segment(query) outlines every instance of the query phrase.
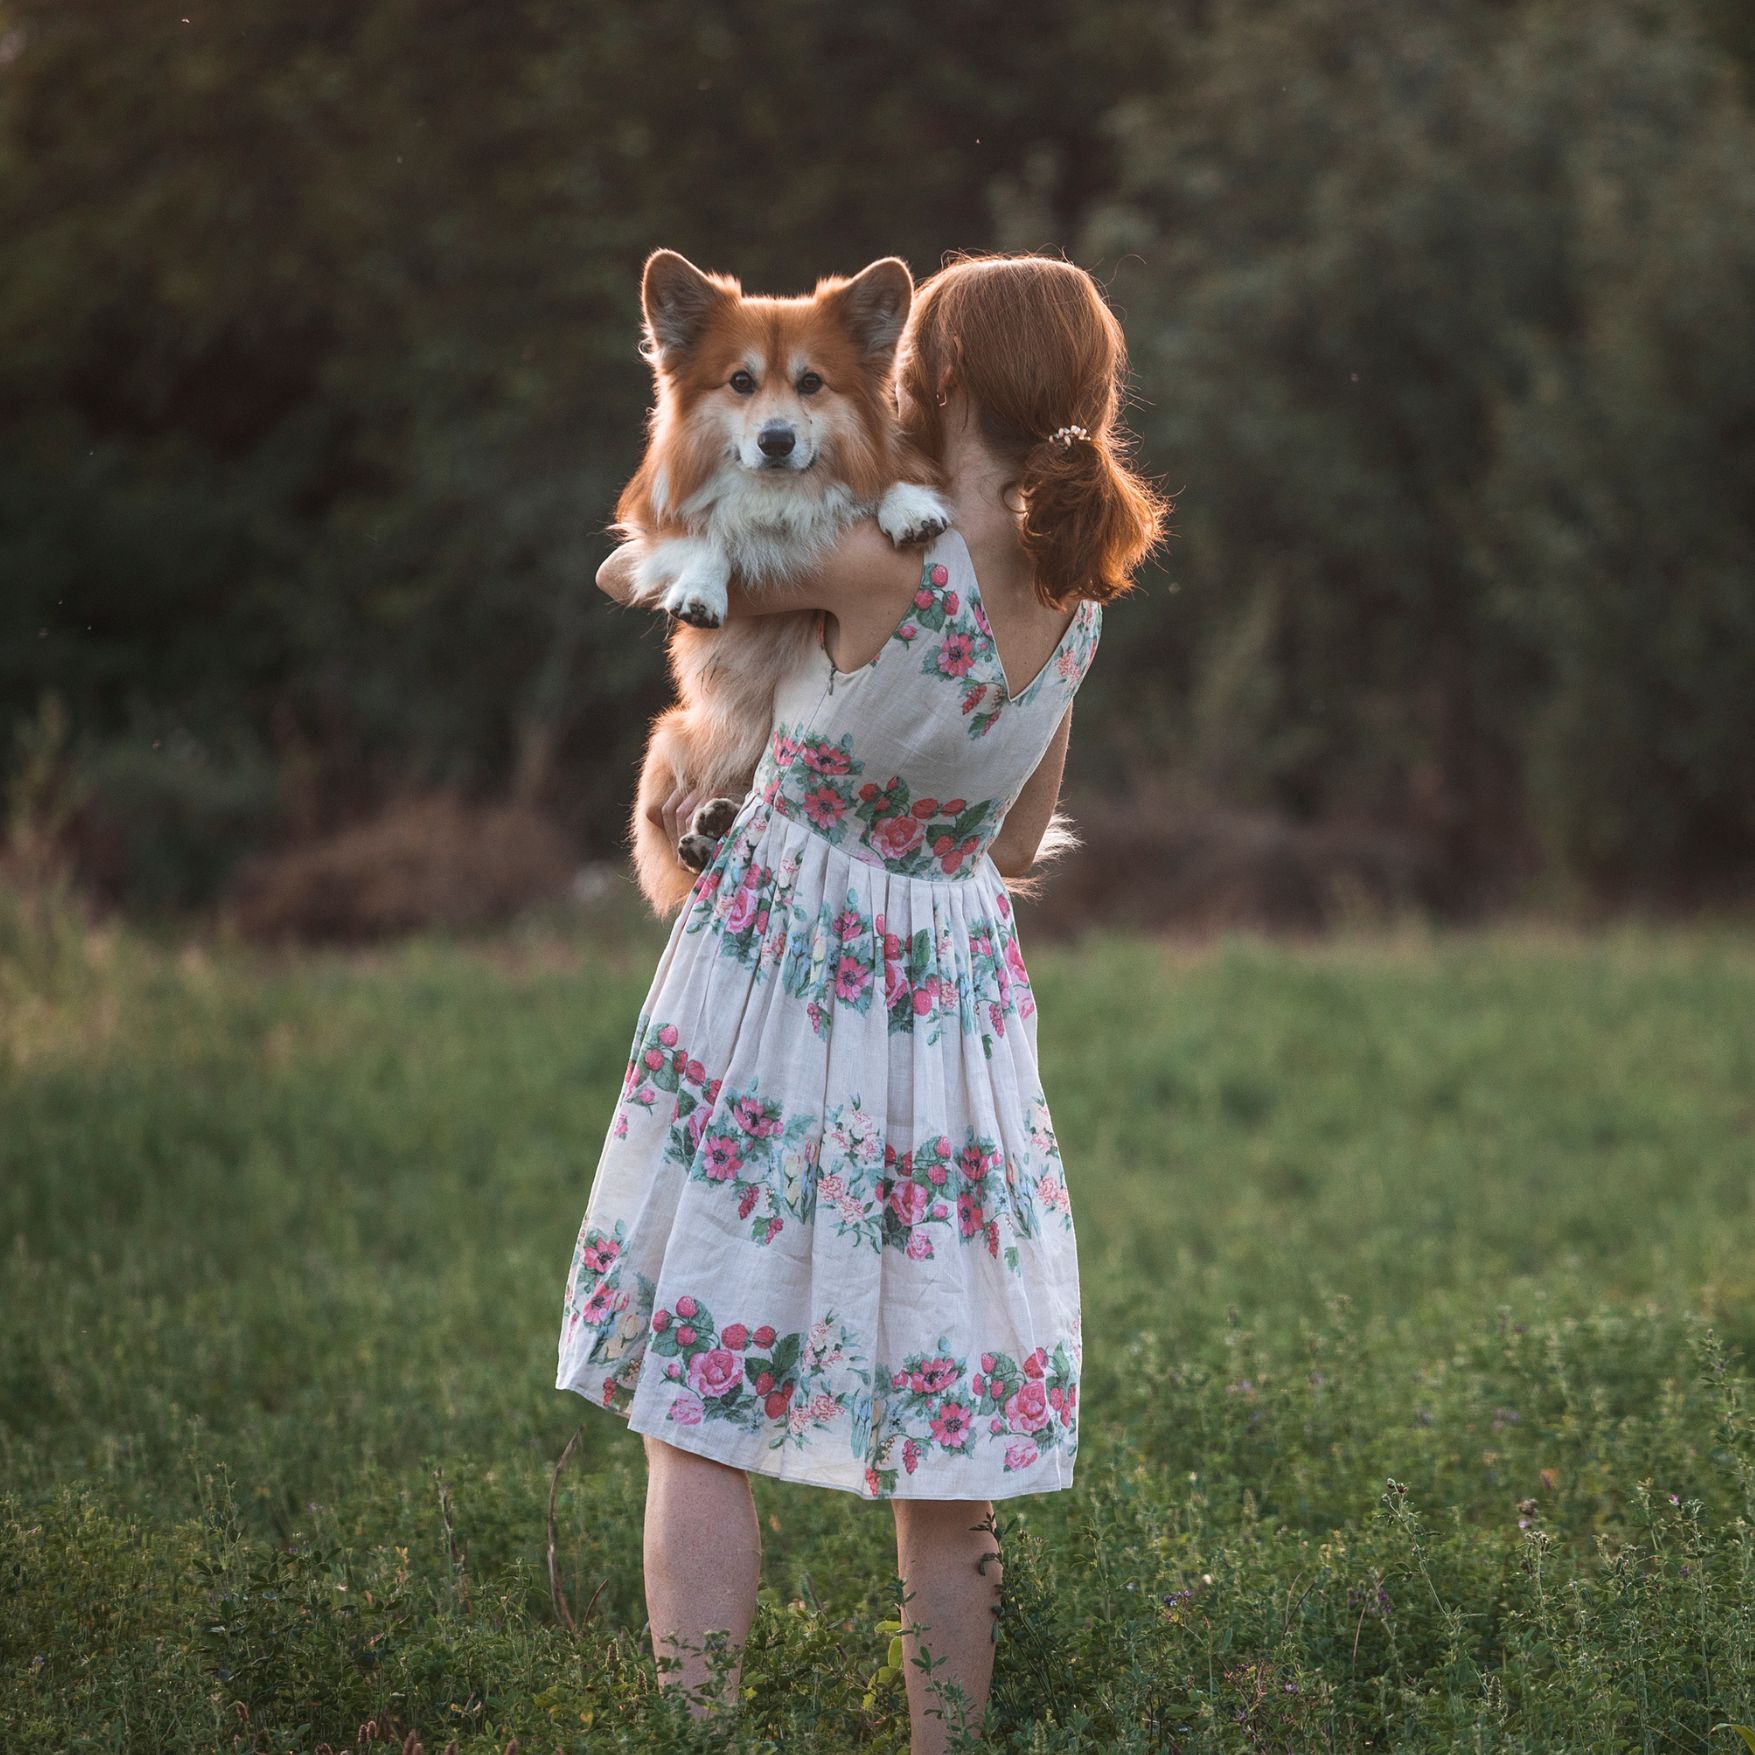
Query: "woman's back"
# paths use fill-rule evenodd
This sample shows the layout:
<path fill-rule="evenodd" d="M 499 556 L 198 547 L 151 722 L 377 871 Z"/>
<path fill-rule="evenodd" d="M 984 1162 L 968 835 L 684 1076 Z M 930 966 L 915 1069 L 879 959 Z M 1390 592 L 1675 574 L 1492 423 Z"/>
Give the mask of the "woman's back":
<path fill-rule="evenodd" d="M 1013 801 L 1036 769 L 1092 659 L 1100 632 L 1101 608 L 1083 599 L 1032 674 L 1009 679 L 966 540 L 953 527 L 927 549 L 914 599 L 875 658 L 855 670 L 842 671 L 817 650 L 787 678 L 777 696 L 773 737 L 756 776 L 756 790 L 771 809 L 802 823 L 860 861 L 908 878 L 958 882 L 972 875 Z M 1012 651 L 1031 661 L 1045 646 L 1041 625 L 1022 629 Z"/>

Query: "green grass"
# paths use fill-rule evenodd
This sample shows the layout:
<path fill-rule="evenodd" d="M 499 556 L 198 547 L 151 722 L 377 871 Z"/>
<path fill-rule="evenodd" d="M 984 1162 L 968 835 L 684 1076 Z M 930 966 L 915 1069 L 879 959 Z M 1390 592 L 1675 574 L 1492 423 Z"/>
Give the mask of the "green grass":
<path fill-rule="evenodd" d="M 1115 938 L 1033 950 L 1048 1088 L 1070 1169 L 1087 1305 L 1079 1488 L 1000 1507 L 1008 1576 L 990 1730 L 1003 1750 L 1679 1751 L 1741 1748 L 1722 1721 L 1755 1719 L 1755 940 L 1734 932 L 1621 932 L 1598 938 L 1507 931 L 1475 937 L 1382 936 L 1298 949 L 1236 941 L 1198 952 Z M 696 1729 L 653 1686 L 641 1633 L 639 1440 L 550 1386 L 562 1280 L 657 942 L 649 930 L 287 961 L 0 922 L 0 1750 L 354 1749 L 362 1721 L 485 1749 L 896 1751 L 907 1745 L 900 1685 L 876 1689 L 896 1587 L 889 1512 L 845 1495 L 757 1481 L 768 1553 L 740 1723 Z M 582 1418 L 586 1437 L 561 1493 L 563 1573 L 576 1610 L 598 1595 L 580 1639 L 557 1626 L 543 1566 L 545 1504 L 554 1457 Z"/>

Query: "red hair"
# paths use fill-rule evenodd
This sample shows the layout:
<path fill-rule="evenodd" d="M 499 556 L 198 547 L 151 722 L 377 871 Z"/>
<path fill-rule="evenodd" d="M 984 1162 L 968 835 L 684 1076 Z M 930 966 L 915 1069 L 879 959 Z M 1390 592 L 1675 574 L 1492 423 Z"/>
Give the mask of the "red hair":
<path fill-rule="evenodd" d="M 1025 508 L 1022 534 L 1042 600 L 1058 608 L 1082 596 L 1106 602 L 1131 588 L 1134 573 L 1163 539 L 1171 503 L 1131 463 L 1133 437 L 1119 419 L 1126 374 L 1125 339 L 1119 322 L 1089 273 L 1062 258 L 1028 255 L 958 256 L 919 287 L 900 347 L 898 377 L 910 401 L 908 436 L 935 460 L 943 460 L 944 432 L 938 389 L 946 382 L 969 398 L 986 443 L 1018 470 L 1006 491 L 1017 491 Z M 1084 435 L 1056 442 L 1057 432 L 1082 427 Z"/>

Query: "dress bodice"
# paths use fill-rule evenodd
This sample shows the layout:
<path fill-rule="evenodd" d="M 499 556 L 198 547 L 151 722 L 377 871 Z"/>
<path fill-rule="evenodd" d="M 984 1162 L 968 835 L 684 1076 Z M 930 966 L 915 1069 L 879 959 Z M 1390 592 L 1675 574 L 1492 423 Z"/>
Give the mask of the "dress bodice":
<path fill-rule="evenodd" d="M 967 546 L 953 528 L 927 548 L 914 601 L 877 656 L 856 671 L 839 671 L 819 647 L 785 679 L 777 694 L 773 732 L 755 776 L 754 789 L 774 811 L 807 826 L 851 856 L 895 874 L 934 881 L 958 881 L 970 876 L 1042 757 L 1092 660 L 1100 634 L 1101 608 L 1082 599 L 1058 645 L 1039 671 L 1016 694 L 1010 693 Z"/>

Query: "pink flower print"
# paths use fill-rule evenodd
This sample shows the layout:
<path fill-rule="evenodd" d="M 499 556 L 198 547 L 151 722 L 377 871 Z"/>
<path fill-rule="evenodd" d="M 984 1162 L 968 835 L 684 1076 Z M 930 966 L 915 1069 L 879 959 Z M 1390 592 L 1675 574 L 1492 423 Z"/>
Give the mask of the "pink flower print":
<path fill-rule="evenodd" d="M 960 1153 L 959 1164 L 960 1170 L 965 1178 L 972 1181 L 979 1181 L 987 1175 L 992 1163 L 992 1157 L 983 1151 L 978 1144 L 971 1143 Z"/>
<path fill-rule="evenodd" d="M 595 1242 L 587 1243 L 582 1250 L 582 1258 L 585 1264 L 593 1273 L 605 1273 L 620 1253 L 620 1246 L 613 1239 L 601 1238 Z"/>
<path fill-rule="evenodd" d="M 893 1388 L 902 1388 L 906 1386 L 908 1381 L 908 1376 L 906 1372 L 897 1369 L 892 1375 L 891 1383 Z"/>
<path fill-rule="evenodd" d="M 992 629 L 981 600 L 977 597 L 971 601 L 971 611 L 973 619 L 981 632 L 990 638 L 992 637 Z"/>
<path fill-rule="evenodd" d="M 843 775 L 849 772 L 851 761 L 847 752 L 835 746 L 820 742 L 816 742 L 803 747 L 802 754 L 805 765 L 817 772 L 827 775 Z"/>
<path fill-rule="evenodd" d="M 902 1456 L 904 1471 L 910 1475 L 915 1472 L 921 1453 L 921 1448 L 915 1440 L 909 1438 L 904 1441 Z"/>
<path fill-rule="evenodd" d="M 743 1161 L 734 1141 L 729 1136 L 717 1135 L 707 1141 L 702 1155 L 705 1174 L 708 1179 L 726 1181 L 733 1179 L 742 1167 Z"/>
<path fill-rule="evenodd" d="M 959 679 L 968 674 L 974 664 L 974 648 L 971 636 L 961 633 L 949 633 L 941 643 L 937 657 L 937 667 L 943 675 Z"/>
<path fill-rule="evenodd" d="M 837 935 L 843 941 L 855 938 L 860 935 L 864 927 L 863 918 L 855 908 L 844 909 L 837 918 L 835 924 Z"/>
<path fill-rule="evenodd" d="M 1011 1443 L 1007 1448 L 1005 1455 L 1005 1469 L 1011 1471 L 1027 1468 L 1039 1460 L 1040 1451 L 1034 1443 L 1026 1439 L 1019 1439 Z"/>
<path fill-rule="evenodd" d="M 841 957 L 837 965 L 835 991 L 837 998 L 845 1002 L 856 1002 L 863 994 L 870 983 L 871 972 L 860 958 L 850 954 Z"/>
<path fill-rule="evenodd" d="M 618 1115 L 612 1129 L 612 1137 L 618 1139 L 624 1139 L 628 1137 L 628 1130 L 627 1117 L 623 1115 Z"/>
<path fill-rule="evenodd" d="M 1004 957 L 1008 974 L 1015 983 L 1026 987 L 1030 984 L 1027 969 L 1017 942 L 1015 938 L 1008 938 L 1005 944 Z"/>
<path fill-rule="evenodd" d="M 911 1383 L 916 1390 L 926 1394 L 937 1394 L 950 1388 L 955 1382 L 959 1373 L 957 1363 L 948 1357 L 940 1357 L 921 1361 L 912 1376 Z"/>
<path fill-rule="evenodd" d="M 808 1410 L 811 1420 L 818 1424 L 823 1424 L 838 1417 L 842 1410 L 839 1404 L 834 1397 L 824 1392 L 819 1392 L 811 1398 Z"/>
<path fill-rule="evenodd" d="M 899 637 L 905 642 L 911 641 L 917 637 L 919 630 L 913 623 L 904 623 L 898 630 Z"/>
<path fill-rule="evenodd" d="M 615 1310 L 613 1296 L 606 1282 L 599 1281 L 581 1308 L 580 1313 L 583 1321 L 593 1326 L 601 1326 L 610 1320 Z"/>
<path fill-rule="evenodd" d="M 928 1202 L 927 1190 L 911 1180 L 902 1180 L 897 1183 L 891 1192 L 888 1203 L 904 1226 L 913 1227 L 924 1217 Z"/>
<path fill-rule="evenodd" d="M 830 1173 L 820 1177 L 817 1189 L 820 1199 L 832 1203 L 839 1201 L 845 1193 L 845 1184 L 843 1178 L 836 1174 Z"/>
<path fill-rule="evenodd" d="M 985 1213 L 979 1196 L 972 1191 L 964 1190 L 958 1197 L 958 1208 L 959 1230 L 963 1237 L 972 1237 L 980 1231 L 985 1221 Z"/>
<path fill-rule="evenodd" d="M 997 1434 L 1003 1433 L 1005 1429 L 1004 1421 L 1000 1418 L 996 1416 L 990 1420 L 990 1432 Z"/>
<path fill-rule="evenodd" d="M 1008 1420 L 1014 1430 L 1028 1433 L 1036 1431 L 1048 1424 L 1051 1416 L 1044 1387 L 1039 1381 L 1030 1380 L 1023 1383 L 1003 1405 Z"/>
<path fill-rule="evenodd" d="M 916 1261 L 930 1259 L 934 1253 L 929 1235 L 923 1230 L 915 1230 L 910 1233 L 905 1249 L 906 1257 Z"/>
<path fill-rule="evenodd" d="M 943 564 L 935 564 L 929 569 L 928 578 L 933 586 L 943 588 L 948 582 L 948 571 Z"/>
<path fill-rule="evenodd" d="M 742 933 L 752 925 L 757 911 L 756 889 L 753 872 L 733 894 L 725 915 L 725 929 L 732 934 Z"/>
<path fill-rule="evenodd" d="M 802 801 L 805 816 L 817 828 L 827 830 L 835 828 L 847 809 L 847 800 L 832 787 L 826 784 L 806 794 Z"/>
<path fill-rule="evenodd" d="M 909 814 L 885 818 L 874 825 L 870 835 L 871 844 L 884 859 L 891 861 L 903 861 L 919 847 L 924 838 L 924 830 L 921 824 Z"/>
<path fill-rule="evenodd" d="M 689 1362 L 688 1379 L 691 1388 L 703 1399 L 725 1395 L 739 1384 L 743 1375 L 740 1363 L 733 1351 L 721 1346 L 698 1354 Z"/>
<path fill-rule="evenodd" d="M 772 746 L 775 765 L 783 768 L 789 766 L 796 759 L 800 747 L 796 740 L 784 732 L 776 732 Z"/>
<path fill-rule="evenodd" d="M 691 1152 L 698 1151 L 711 1111 L 703 1104 L 690 1114 L 685 1124 L 685 1133 Z"/>
<path fill-rule="evenodd" d="M 742 1323 L 732 1323 L 724 1327 L 721 1332 L 721 1341 L 723 1346 L 740 1352 L 748 1343 L 751 1331 Z"/>
<path fill-rule="evenodd" d="M 701 1424 L 704 1413 L 704 1406 L 698 1395 L 688 1390 L 681 1390 L 674 1398 L 668 1411 L 668 1419 L 680 1425 L 692 1426 Z"/>
<path fill-rule="evenodd" d="M 656 1095 L 652 1088 L 644 1087 L 636 1093 L 634 1101 L 640 1106 L 649 1108 L 654 1106 L 656 1101 Z"/>
<path fill-rule="evenodd" d="M 955 1402 L 946 1402 L 931 1423 L 932 1437 L 942 1448 L 956 1450 L 965 1446 L 971 1434 L 973 1423 L 970 1411 L 965 1405 Z"/>

